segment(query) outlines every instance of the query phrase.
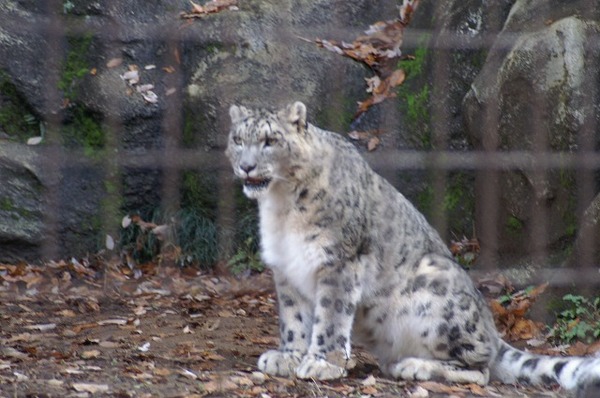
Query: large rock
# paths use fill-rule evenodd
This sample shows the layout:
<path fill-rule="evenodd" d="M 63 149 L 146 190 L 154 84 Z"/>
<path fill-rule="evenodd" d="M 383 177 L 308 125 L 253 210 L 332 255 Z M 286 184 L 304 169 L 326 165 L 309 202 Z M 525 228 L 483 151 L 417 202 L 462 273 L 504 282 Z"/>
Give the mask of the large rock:
<path fill-rule="evenodd" d="M 515 4 L 480 73 L 474 81 L 464 101 L 464 116 L 468 133 L 476 149 L 495 150 L 516 150 L 533 151 L 559 151 L 572 152 L 593 150 L 598 142 L 598 127 L 600 119 L 597 107 L 598 67 L 600 59 L 596 48 L 589 44 L 598 42 L 600 29 L 598 11 L 591 1 L 575 1 L 571 2 L 518 0 Z M 494 231 L 480 224 L 477 231 L 488 231 L 479 236 L 486 248 L 494 252 L 515 255 L 560 248 L 567 242 L 572 242 L 577 226 L 577 200 L 584 201 L 591 198 L 577 198 L 576 175 L 572 170 L 517 169 L 499 174 L 498 180 L 500 199 L 498 216 L 494 221 L 499 224 Z M 478 223 L 490 222 L 488 206 L 480 200 Z"/>
<path fill-rule="evenodd" d="M 70 153 L 64 151 L 48 153 L 48 148 L 27 146 L 10 142 L 3 142 L 0 146 L 0 223 L 0 261 L 40 261 L 40 253 L 45 253 L 52 257 L 86 253 L 98 245 L 98 229 L 103 223 L 101 209 L 103 205 L 102 200 L 105 195 L 103 185 L 98 183 L 105 180 L 105 175 L 98 165 L 85 160 L 81 162 L 68 161 Z M 61 249 L 67 241 L 68 246 Z"/>
<path fill-rule="evenodd" d="M 0 206 L 0 260 L 5 261 L 13 261 L 23 259 L 33 260 L 32 256 L 41 244 L 45 233 L 44 223 L 45 191 L 40 174 L 40 170 L 36 162 L 36 153 L 29 148 L 14 144 L 3 143 L 0 147 Z"/>

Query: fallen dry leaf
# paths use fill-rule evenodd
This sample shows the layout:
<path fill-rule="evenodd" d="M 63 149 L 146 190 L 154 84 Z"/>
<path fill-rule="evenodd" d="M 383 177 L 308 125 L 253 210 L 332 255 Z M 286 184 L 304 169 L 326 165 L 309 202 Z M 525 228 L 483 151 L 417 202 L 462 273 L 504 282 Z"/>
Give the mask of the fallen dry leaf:
<path fill-rule="evenodd" d="M 106 320 L 98 321 L 97 324 L 101 326 L 108 325 L 126 325 L 128 321 L 126 320 L 128 319 L 108 319 Z"/>
<path fill-rule="evenodd" d="M 362 131 L 352 131 L 348 133 L 349 138 L 350 138 L 354 140 L 363 140 L 367 139 L 372 135 L 368 132 Z"/>
<path fill-rule="evenodd" d="M 146 102 L 153 104 L 158 102 L 158 96 L 152 91 L 147 91 L 142 93 L 142 96 Z"/>
<path fill-rule="evenodd" d="M 26 329 L 33 330 L 46 331 L 55 329 L 57 325 L 54 323 L 51 323 L 47 324 L 43 324 L 31 325 L 25 326 Z"/>
<path fill-rule="evenodd" d="M 378 393 L 378 389 L 374 386 L 364 386 L 360 389 L 363 394 L 371 395 L 375 395 Z"/>
<path fill-rule="evenodd" d="M 78 392 L 86 392 L 94 394 L 97 393 L 108 392 L 109 390 L 109 386 L 105 384 L 87 383 L 73 383 L 72 385 L 73 389 L 77 391 Z"/>
<path fill-rule="evenodd" d="M 364 386 L 371 386 L 376 384 L 376 379 L 373 375 L 369 375 L 368 377 L 361 381 L 361 384 Z"/>
<path fill-rule="evenodd" d="M 197 18 L 205 16 L 211 14 L 220 12 L 224 10 L 237 10 L 237 0 L 212 0 L 207 2 L 203 5 L 198 4 L 192 1 L 190 1 L 192 8 L 191 12 L 187 13 L 182 13 L 181 17 L 186 19 Z"/>
<path fill-rule="evenodd" d="M 589 345 L 587 349 L 586 354 L 591 355 L 596 355 L 599 351 L 600 353 L 600 340 L 597 341 Z"/>
<path fill-rule="evenodd" d="M 138 70 L 130 70 L 121 75 L 121 79 L 125 80 L 128 84 L 132 85 L 136 85 L 140 80 L 140 78 Z"/>
<path fill-rule="evenodd" d="M 142 352 L 146 352 L 149 351 L 151 343 L 149 342 L 147 342 L 143 344 L 142 345 L 137 347 L 138 350 Z"/>
<path fill-rule="evenodd" d="M 467 389 L 461 386 L 455 386 L 447 385 L 442 383 L 431 381 L 426 381 L 422 382 L 419 382 L 419 385 L 429 391 L 437 393 L 441 393 L 451 395 L 458 393 L 461 393 L 469 391 Z"/>
<path fill-rule="evenodd" d="M 528 289 L 520 291 L 511 295 L 508 303 L 503 305 L 497 300 L 490 300 L 490 305 L 498 330 L 510 341 L 525 340 L 529 340 L 540 336 L 544 327 L 543 323 L 533 321 L 525 318 L 525 316 L 535 300 L 547 287 L 549 283 L 545 283 L 532 289 Z"/>
<path fill-rule="evenodd" d="M 85 359 L 89 359 L 98 358 L 101 354 L 102 353 L 98 350 L 89 350 L 81 353 L 81 358 Z"/>
<path fill-rule="evenodd" d="M 115 245 L 114 239 L 113 239 L 111 235 L 107 234 L 106 233 L 105 242 L 105 246 L 107 250 L 111 251 L 114 249 Z"/>
<path fill-rule="evenodd" d="M 368 142 L 367 144 L 367 148 L 369 152 L 376 150 L 380 143 L 380 138 L 378 137 L 371 137 Z"/>
<path fill-rule="evenodd" d="M 29 357 L 29 355 L 16 349 L 12 347 L 2 347 L 4 348 L 0 348 L 0 354 L 2 354 L 2 356 L 8 357 L 16 359 L 25 359 Z"/>
<path fill-rule="evenodd" d="M 184 377 L 189 379 L 196 380 L 198 377 L 195 373 L 186 369 L 181 369 L 177 372 L 182 376 L 184 376 Z"/>
<path fill-rule="evenodd" d="M 75 317 L 76 315 L 76 314 L 73 310 L 67 309 L 65 309 L 60 311 L 56 314 L 65 317 Z"/>
<path fill-rule="evenodd" d="M 32 137 L 27 140 L 27 145 L 31 145 L 32 146 L 40 144 L 42 142 L 43 138 L 42 136 L 35 136 L 37 137 Z"/>
<path fill-rule="evenodd" d="M 101 347 L 106 348 L 117 348 L 121 345 L 120 344 L 115 342 L 109 341 L 101 341 L 97 344 Z"/>
<path fill-rule="evenodd" d="M 114 68 L 121 65 L 123 61 L 123 59 L 121 58 L 112 58 L 106 63 L 106 67 L 109 68 Z"/>
<path fill-rule="evenodd" d="M 211 380 L 203 384 L 204 390 L 209 393 L 222 392 L 234 390 L 238 388 L 238 384 L 237 384 L 229 378 L 221 375 L 218 375 Z"/>
<path fill-rule="evenodd" d="M 489 396 L 488 391 L 483 387 L 479 385 L 472 383 L 471 384 L 467 384 L 466 386 L 470 391 L 473 394 L 479 396 L 485 396 L 483 397 Z"/>
<path fill-rule="evenodd" d="M 429 397 L 429 391 L 424 388 L 418 385 L 413 389 L 413 390 L 409 392 L 408 397 L 411 398 L 425 398 Z"/>

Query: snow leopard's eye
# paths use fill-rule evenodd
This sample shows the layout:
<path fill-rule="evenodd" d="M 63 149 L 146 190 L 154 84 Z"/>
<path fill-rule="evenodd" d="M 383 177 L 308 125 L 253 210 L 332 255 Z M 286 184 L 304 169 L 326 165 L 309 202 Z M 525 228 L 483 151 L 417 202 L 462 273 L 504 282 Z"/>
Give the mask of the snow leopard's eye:
<path fill-rule="evenodd" d="M 265 137 L 264 142 L 264 147 L 269 147 L 274 145 L 277 143 L 278 139 L 274 137 Z"/>
<path fill-rule="evenodd" d="M 274 133 L 270 122 L 268 120 L 266 123 L 268 126 L 270 132 L 269 135 L 265 134 L 263 141 L 262 139 L 263 145 L 264 147 L 268 147 L 272 146 L 276 144 L 278 140 L 276 136 L 273 135 L 276 133 Z"/>
<path fill-rule="evenodd" d="M 240 136 L 233 136 L 233 142 L 237 145 L 239 146 L 242 145 L 242 140 Z"/>

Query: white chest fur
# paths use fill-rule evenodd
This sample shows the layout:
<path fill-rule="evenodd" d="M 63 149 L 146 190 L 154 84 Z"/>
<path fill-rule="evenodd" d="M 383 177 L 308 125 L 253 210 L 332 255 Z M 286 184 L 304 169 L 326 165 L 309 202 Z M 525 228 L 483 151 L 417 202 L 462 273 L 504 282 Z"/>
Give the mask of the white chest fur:
<path fill-rule="evenodd" d="M 283 275 L 304 295 L 309 299 L 315 297 L 316 283 L 316 270 L 325 260 L 325 254 L 320 246 L 314 242 L 307 242 L 307 229 L 309 229 L 301 215 L 289 210 L 289 202 L 284 198 L 274 195 L 268 195 L 260 200 L 259 206 L 260 212 L 261 254 L 264 262 L 270 267 Z"/>

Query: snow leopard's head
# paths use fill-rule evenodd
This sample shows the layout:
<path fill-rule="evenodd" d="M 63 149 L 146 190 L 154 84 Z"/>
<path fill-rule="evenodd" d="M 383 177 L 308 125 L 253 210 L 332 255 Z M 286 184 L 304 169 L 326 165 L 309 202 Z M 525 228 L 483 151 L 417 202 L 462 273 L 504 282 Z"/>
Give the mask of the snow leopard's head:
<path fill-rule="evenodd" d="M 256 199 L 265 194 L 273 184 L 283 180 L 288 181 L 295 178 L 302 165 L 305 143 L 304 138 L 306 130 L 306 106 L 300 102 L 296 102 L 276 112 L 261 110 L 253 110 L 240 106 L 232 105 L 229 111 L 232 123 L 230 131 L 226 153 L 232 165 L 235 175 L 244 181 L 244 192 L 249 198 Z"/>

